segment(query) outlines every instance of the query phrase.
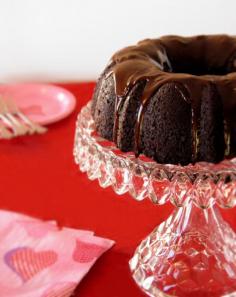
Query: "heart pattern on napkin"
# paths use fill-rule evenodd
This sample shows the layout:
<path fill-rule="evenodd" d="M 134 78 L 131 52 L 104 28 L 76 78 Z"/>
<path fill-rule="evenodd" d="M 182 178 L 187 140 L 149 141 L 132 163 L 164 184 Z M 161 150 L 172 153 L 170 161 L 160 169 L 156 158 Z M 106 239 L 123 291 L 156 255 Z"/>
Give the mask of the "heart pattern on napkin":
<path fill-rule="evenodd" d="M 43 295 L 40 297 L 68 297 L 72 295 L 77 285 L 76 283 L 72 282 L 62 282 L 64 283 L 59 283 L 55 284 L 45 291 Z"/>
<path fill-rule="evenodd" d="M 29 280 L 37 274 L 48 267 L 53 265 L 58 259 L 57 253 L 51 250 L 45 251 L 41 251 L 35 252 L 32 248 L 26 247 L 21 247 L 9 251 L 5 255 L 4 259 L 6 264 L 25 282 Z"/>
<path fill-rule="evenodd" d="M 74 261 L 81 263 L 87 263 L 92 261 L 102 255 L 105 250 L 106 252 L 106 248 L 96 244 L 85 242 L 78 240 L 76 242 L 76 246 L 73 253 L 73 257 Z"/>

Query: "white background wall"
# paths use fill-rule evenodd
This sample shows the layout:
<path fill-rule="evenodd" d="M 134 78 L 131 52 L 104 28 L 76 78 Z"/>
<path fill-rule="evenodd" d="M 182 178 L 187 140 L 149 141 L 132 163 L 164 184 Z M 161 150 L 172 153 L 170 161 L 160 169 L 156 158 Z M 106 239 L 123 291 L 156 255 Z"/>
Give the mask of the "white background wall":
<path fill-rule="evenodd" d="M 148 37 L 156 37 L 166 34 L 192 35 L 202 33 L 223 33 L 236 34 L 236 0 L 230 0 L 115 0 L 99 0 L 95 1 L 89 0 L 0 0 L 0 81 L 47 80 L 77 80 L 94 79 L 103 68 L 114 51 Z"/>

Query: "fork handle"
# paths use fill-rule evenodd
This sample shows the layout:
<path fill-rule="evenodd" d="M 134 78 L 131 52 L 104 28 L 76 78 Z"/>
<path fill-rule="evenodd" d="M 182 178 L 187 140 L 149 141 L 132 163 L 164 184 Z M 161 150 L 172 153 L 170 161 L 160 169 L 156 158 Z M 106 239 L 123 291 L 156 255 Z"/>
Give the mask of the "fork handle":
<path fill-rule="evenodd" d="M 17 115 L 25 122 L 30 126 L 31 126 L 34 131 L 39 134 L 42 134 L 46 132 L 47 130 L 47 128 L 40 125 L 32 121 L 26 116 L 21 112 L 17 112 Z"/>
<path fill-rule="evenodd" d="M 29 129 L 22 123 L 17 120 L 16 117 L 14 117 L 11 113 L 7 113 L 4 115 L 8 117 L 8 118 L 16 128 L 17 129 L 18 129 L 19 136 L 20 135 L 24 135 L 28 133 L 29 131 Z"/>
<path fill-rule="evenodd" d="M 0 124 L 0 138 L 5 139 L 9 139 L 13 138 L 13 133 L 9 130 L 2 124 Z"/>
<path fill-rule="evenodd" d="M 12 130 L 14 136 L 18 136 L 19 134 L 19 132 L 16 126 L 12 124 L 12 123 L 5 115 L 1 114 L 0 115 L 0 119 L 1 119 L 4 124 L 5 122 L 6 127 L 7 127 Z"/>

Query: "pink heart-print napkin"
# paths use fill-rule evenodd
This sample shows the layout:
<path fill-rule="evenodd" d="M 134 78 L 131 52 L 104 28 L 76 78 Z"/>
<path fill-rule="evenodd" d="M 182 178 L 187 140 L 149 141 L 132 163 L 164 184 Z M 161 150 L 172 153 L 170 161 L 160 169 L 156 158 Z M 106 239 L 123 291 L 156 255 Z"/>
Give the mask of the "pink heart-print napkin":
<path fill-rule="evenodd" d="M 1 241 L 0 248 L 0 296 L 17 297 L 67 297 L 71 296 L 81 280 L 86 274 L 98 258 L 106 251 L 113 246 L 114 242 L 111 240 L 98 237 L 91 231 L 78 230 L 69 228 L 59 228 L 54 220 L 46 222 L 24 215 L 7 211 L 0 210 L 0 237 Z"/>

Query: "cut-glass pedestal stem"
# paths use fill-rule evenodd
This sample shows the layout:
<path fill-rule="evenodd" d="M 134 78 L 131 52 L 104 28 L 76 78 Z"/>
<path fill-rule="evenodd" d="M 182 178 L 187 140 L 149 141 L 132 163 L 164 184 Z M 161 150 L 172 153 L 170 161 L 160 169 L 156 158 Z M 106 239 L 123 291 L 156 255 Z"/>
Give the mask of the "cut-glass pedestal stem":
<path fill-rule="evenodd" d="M 178 209 L 164 222 L 151 233 L 140 245 L 137 249 L 134 256 L 130 262 L 130 266 L 135 280 L 144 291 L 151 296 L 205 297 L 236 296 L 236 236 L 234 232 L 230 227 L 223 219 L 218 209 L 212 207 L 208 209 L 201 209 L 195 206 L 192 202 L 188 202 L 186 206 Z"/>

